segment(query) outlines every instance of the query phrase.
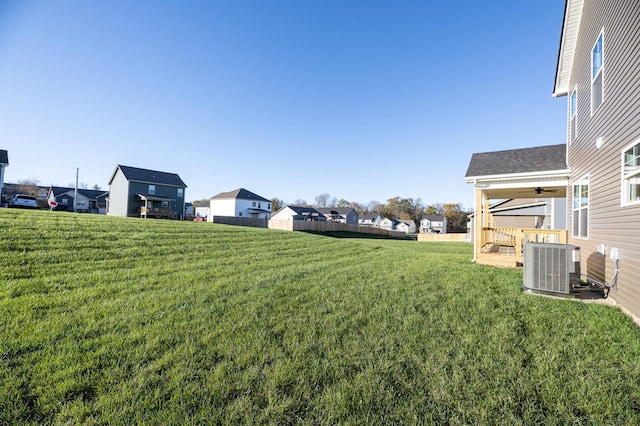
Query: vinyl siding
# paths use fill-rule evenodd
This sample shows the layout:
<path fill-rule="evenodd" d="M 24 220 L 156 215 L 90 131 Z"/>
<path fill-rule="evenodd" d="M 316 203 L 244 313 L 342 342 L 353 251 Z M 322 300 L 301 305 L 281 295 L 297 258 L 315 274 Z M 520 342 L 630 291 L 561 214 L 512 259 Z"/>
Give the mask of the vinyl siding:
<path fill-rule="evenodd" d="M 611 281 L 614 267 L 610 257 L 610 247 L 619 248 L 620 268 L 617 288 L 610 295 L 623 307 L 640 318 L 640 206 L 622 206 L 621 150 L 640 138 L 640 69 L 637 65 L 640 61 L 640 3 L 635 0 L 585 0 L 569 87 L 572 91 L 577 85 L 577 137 L 568 147 L 568 164 L 571 170 L 570 186 L 567 199 L 567 227 L 571 243 L 581 247 L 582 273 L 599 280 Z M 587 174 L 589 178 L 589 239 L 572 238 L 572 184 Z M 603 90 L 603 101 L 598 110 L 591 114 L 591 51 L 601 31 L 604 35 Z M 597 244 L 605 244 L 607 248 L 606 257 L 596 253 Z M 602 136 L 604 143 L 600 148 L 596 148 L 596 140 Z"/>
<path fill-rule="evenodd" d="M 122 172 L 118 169 L 113 177 L 112 181 L 110 183 L 108 208 L 107 215 L 114 216 L 119 216 L 123 217 L 127 216 L 128 202 L 128 192 L 129 184 Z"/>

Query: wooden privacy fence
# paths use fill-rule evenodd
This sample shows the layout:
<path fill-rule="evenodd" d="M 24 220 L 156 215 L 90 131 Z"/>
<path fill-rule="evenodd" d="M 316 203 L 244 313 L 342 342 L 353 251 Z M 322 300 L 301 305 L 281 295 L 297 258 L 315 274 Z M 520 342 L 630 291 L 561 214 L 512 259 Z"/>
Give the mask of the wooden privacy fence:
<path fill-rule="evenodd" d="M 466 233 L 430 234 L 422 233 L 417 235 L 417 241 L 428 242 L 471 242 L 470 234 Z"/>
<path fill-rule="evenodd" d="M 212 222 L 220 224 L 240 226 L 254 227 L 259 228 L 269 228 L 268 224 L 269 220 L 263 219 L 244 217 L 215 216 L 214 215 L 211 219 Z"/>
<path fill-rule="evenodd" d="M 313 232 L 348 232 L 387 236 L 397 238 L 403 238 L 407 236 L 405 232 L 387 230 L 357 225 L 349 225 L 341 223 L 331 222 L 319 222 L 295 220 L 272 220 L 269 220 L 268 228 L 272 229 L 292 231 Z"/>

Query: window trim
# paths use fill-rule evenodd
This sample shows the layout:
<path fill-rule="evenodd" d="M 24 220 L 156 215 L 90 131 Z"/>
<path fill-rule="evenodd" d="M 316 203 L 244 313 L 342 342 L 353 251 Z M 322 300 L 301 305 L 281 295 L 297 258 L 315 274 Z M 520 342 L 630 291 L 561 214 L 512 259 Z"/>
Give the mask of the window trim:
<path fill-rule="evenodd" d="M 634 201 L 629 201 L 629 186 L 626 181 L 632 177 L 640 177 L 640 167 L 635 171 L 631 173 L 625 173 L 624 166 L 625 168 L 625 153 L 630 150 L 636 146 L 640 146 L 640 139 L 636 139 L 634 142 L 624 147 L 621 151 L 620 157 L 621 159 L 621 206 L 623 207 L 640 205 L 640 198 L 638 198 Z"/>
<path fill-rule="evenodd" d="M 605 56 L 604 28 L 602 28 L 591 50 L 591 74 L 590 78 L 591 94 L 591 116 L 595 115 L 605 101 L 604 90 L 604 78 Z M 594 108 L 594 84 L 597 78 L 600 78 L 601 91 L 600 98 L 600 102 L 597 107 Z M 594 76 L 594 54 L 596 47 L 599 43 L 600 39 L 601 41 L 600 66 Z"/>
<path fill-rule="evenodd" d="M 589 239 L 590 231 L 590 220 L 591 188 L 590 175 L 587 174 L 574 181 L 571 185 L 571 236 L 578 239 L 587 240 Z M 575 187 L 578 186 L 580 187 L 586 183 L 587 189 L 587 201 L 585 206 L 579 205 L 576 209 L 575 204 Z M 582 210 L 586 210 L 586 236 L 579 235 L 582 228 L 582 220 L 578 224 L 578 235 L 575 234 L 574 230 L 576 229 L 574 213 L 579 211 L 578 216 L 580 219 Z M 582 188 L 580 188 L 580 195 L 582 192 Z"/>

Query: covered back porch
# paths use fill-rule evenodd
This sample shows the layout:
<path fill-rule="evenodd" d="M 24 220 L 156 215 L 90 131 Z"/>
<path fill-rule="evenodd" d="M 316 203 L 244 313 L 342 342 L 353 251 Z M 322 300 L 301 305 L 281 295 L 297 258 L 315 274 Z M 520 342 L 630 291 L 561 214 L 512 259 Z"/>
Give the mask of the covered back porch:
<path fill-rule="evenodd" d="M 566 199 L 569 175 L 569 171 L 565 164 L 566 145 L 560 145 L 473 154 L 465 180 L 474 185 L 474 212 L 472 226 L 472 236 L 474 244 L 474 261 L 481 264 L 504 267 L 522 267 L 524 244 L 528 242 L 567 243 L 566 222 L 560 222 L 560 227 L 548 222 L 541 223 L 539 227 L 523 226 L 512 226 L 504 227 L 496 226 L 497 214 L 493 213 L 490 207 L 492 201 L 519 199 Z"/>

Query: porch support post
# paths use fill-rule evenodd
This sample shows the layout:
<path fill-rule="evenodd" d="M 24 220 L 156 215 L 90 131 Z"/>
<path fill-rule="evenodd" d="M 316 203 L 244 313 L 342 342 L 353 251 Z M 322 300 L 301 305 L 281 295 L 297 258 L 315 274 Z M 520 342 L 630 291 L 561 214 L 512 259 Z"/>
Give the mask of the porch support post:
<path fill-rule="evenodd" d="M 483 204 L 484 194 L 481 189 L 476 189 L 475 198 L 475 205 L 474 228 L 474 261 L 477 261 L 482 248 L 483 226 L 484 222 L 483 215 Z"/>

